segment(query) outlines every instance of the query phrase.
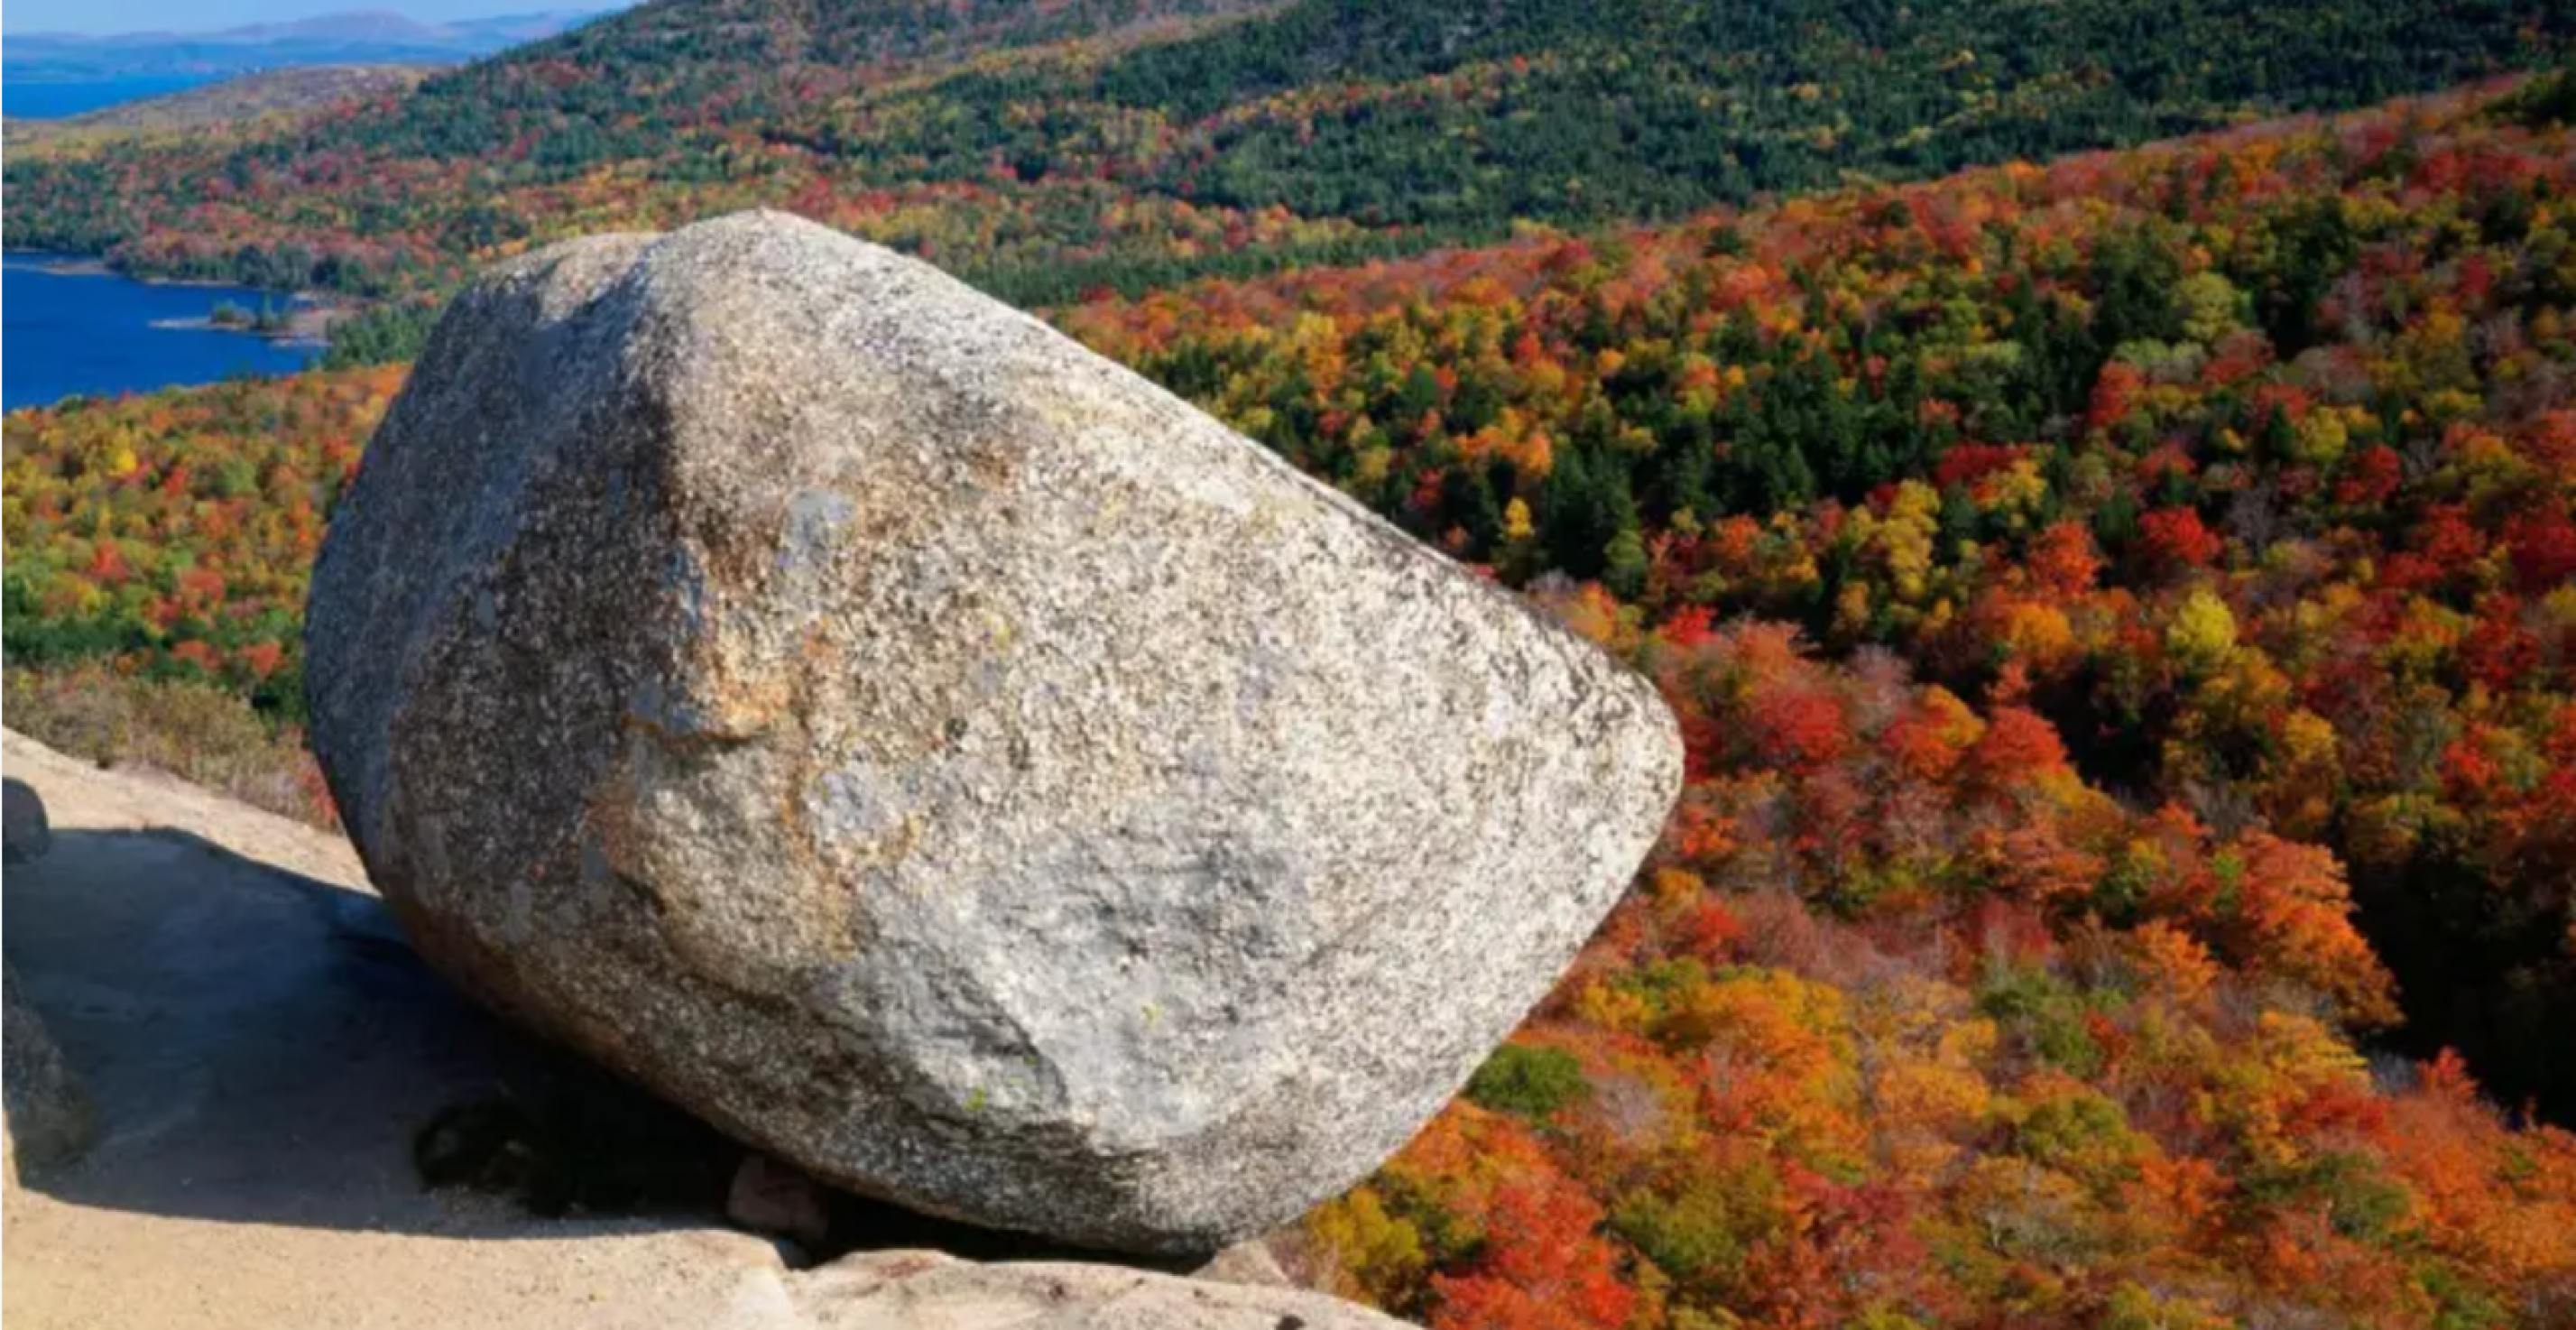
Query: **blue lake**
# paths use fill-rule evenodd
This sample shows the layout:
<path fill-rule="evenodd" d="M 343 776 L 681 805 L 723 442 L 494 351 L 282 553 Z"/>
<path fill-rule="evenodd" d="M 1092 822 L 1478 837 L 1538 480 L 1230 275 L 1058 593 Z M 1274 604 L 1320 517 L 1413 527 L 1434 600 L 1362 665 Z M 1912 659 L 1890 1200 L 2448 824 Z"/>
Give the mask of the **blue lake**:
<path fill-rule="evenodd" d="M 44 405 L 75 394 L 108 395 L 214 382 L 239 374 L 283 374 L 307 368 L 319 354 L 311 345 L 280 345 L 242 332 L 155 325 L 205 319 L 221 301 L 256 310 L 263 293 L 239 287 L 152 285 L 112 275 L 58 273 L 47 269 L 69 261 L 63 256 L 19 252 L 0 258 L 0 409 Z"/>
<path fill-rule="evenodd" d="M 41 80 L 12 76 L 0 83 L 0 113 L 13 118 L 46 119 L 70 116 L 134 100 L 159 96 L 214 81 L 221 76 L 184 74 L 139 76 L 86 80 Z"/>

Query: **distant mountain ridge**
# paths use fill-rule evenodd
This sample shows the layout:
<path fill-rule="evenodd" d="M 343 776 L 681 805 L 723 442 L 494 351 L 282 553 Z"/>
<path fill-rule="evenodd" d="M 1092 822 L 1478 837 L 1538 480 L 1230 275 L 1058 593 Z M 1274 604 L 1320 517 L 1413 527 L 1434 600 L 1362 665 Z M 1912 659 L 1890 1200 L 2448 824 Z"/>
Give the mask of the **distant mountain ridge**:
<path fill-rule="evenodd" d="M 54 30 L 15 35 L 10 41 L 128 47 L 174 44 L 240 44 L 295 39 L 346 40 L 434 40 L 451 27 L 420 22 L 391 9 L 371 9 L 209 30 L 145 29 L 99 34 Z"/>
<path fill-rule="evenodd" d="M 0 59 L 0 75 L 12 80 L 52 82 L 187 76 L 213 78 L 285 67 L 360 64 L 455 64 L 566 31 L 607 11 L 598 9 L 559 9 L 449 22 L 423 22 L 391 10 L 373 9 L 202 32 L 144 31 L 104 34 L 41 32 L 10 35 Z"/>

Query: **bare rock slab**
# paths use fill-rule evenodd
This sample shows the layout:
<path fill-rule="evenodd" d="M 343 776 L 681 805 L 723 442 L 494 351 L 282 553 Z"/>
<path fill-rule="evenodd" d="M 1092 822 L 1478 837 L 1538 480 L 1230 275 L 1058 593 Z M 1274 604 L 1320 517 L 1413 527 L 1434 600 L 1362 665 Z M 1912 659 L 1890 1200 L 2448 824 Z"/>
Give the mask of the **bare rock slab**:
<path fill-rule="evenodd" d="M 487 1002 L 637 1078 L 749 1143 L 834 1183 L 946 1216 L 1109 1248 L 1203 1251 L 1274 1226 L 1362 1175 L 1405 1141 L 1544 992 L 1622 890 L 1665 818 L 1682 769 L 1675 723 L 1650 686 L 1592 647 L 1144 380 L 924 265 L 792 218 L 754 212 L 652 236 L 592 237 L 509 262 L 457 299 L 373 443 L 316 568 L 307 625 L 314 744 L 369 873 L 429 959 Z"/>
<path fill-rule="evenodd" d="M 1106 1265 L 1049 1262 L 978 1264 L 927 1251 L 892 1251 L 847 1257 L 800 1276 L 794 1298 L 805 1324 L 824 1330 L 1072 1330 L 1405 1330 L 1407 1323 L 1319 1293 L 1208 1282 Z"/>

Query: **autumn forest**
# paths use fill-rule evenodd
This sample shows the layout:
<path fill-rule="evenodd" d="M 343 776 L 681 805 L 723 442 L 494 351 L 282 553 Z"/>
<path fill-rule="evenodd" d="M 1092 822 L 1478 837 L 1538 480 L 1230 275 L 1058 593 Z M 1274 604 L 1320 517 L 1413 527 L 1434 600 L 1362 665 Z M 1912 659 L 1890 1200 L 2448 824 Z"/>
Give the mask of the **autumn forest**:
<path fill-rule="evenodd" d="M 885 37 L 849 81 L 773 108 L 696 62 L 675 67 L 697 121 L 567 142 L 522 137 L 533 93 L 428 117 L 366 106 L 280 141 L 141 143 L 10 171 L 10 224 L 178 272 L 286 263 L 279 280 L 381 296 L 324 372 L 15 412 L 6 418 L 6 635 L 13 723 L 105 748 L 178 714 L 267 754 L 274 805 L 330 821 L 298 747 L 300 606 L 325 522 L 403 374 L 398 360 L 464 265 L 558 234 L 766 200 L 957 265 L 1557 615 L 1655 679 L 1685 725 L 1688 788 L 1647 870 L 1556 992 L 1410 1149 L 1308 1221 L 1300 1241 L 1340 1291 L 1445 1330 L 2483 1328 L 2576 1325 L 2576 363 L 2576 67 L 2522 77 L 2483 68 L 2468 5 L 2419 43 L 2378 43 L 2339 112 L 2257 118 L 2221 108 L 2250 87 L 2321 87 L 2286 38 L 2275 68 L 2061 78 L 2046 46 L 1984 67 L 1966 120 L 1927 113 L 1925 79 L 1971 77 L 1922 55 L 1977 20 L 1952 5 L 1876 92 L 1802 94 L 1773 66 L 1827 68 L 1874 8 L 1842 5 L 1788 33 L 1738 32 L 1681 79 L 1550 37 L 1548 4 L 1432 68 L 1405 37 L 1328 87 L 1296 67 L 1317 39 L 1210 4 L 1157 15 L 1188 41 L 1071 27 Z M 1640 80 L 1670 92 L 1583 193 L 1503 191 L 1590 152 L 1563 100 Z M 573 98 L 633 26 L 427 85 L 432 101 L 533 79 Z M 411 212 L 364 162 L 491 183 L 471 208 Z M 1090 80 L 1059 121 L 1024 121 L 1012 86 L 1064 63 Z M 1426 146 L 1518 115 L 1541 127 L 1519 146 L 1439 157 Z M 905 72 L 973 41 L 969 72 L 927 90 Z M 1210 86 L 1274 88 L 1253 110 L 1194 102 Z M 1308 8 L 1311 23 L 1395 23 L 1358 4 Z M 898 157 L 816 151 L 865 139 Z"/>

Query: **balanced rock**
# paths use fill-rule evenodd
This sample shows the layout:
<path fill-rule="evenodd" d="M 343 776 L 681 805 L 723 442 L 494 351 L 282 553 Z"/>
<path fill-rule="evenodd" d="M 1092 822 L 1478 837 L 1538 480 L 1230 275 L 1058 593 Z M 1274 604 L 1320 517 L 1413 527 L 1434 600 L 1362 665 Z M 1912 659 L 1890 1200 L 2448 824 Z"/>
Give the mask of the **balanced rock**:
<path fill-rule="evenodd" d="M 316 568 L 307 627 L 314 744 L 371 876 L 429 959 L 487 1002 L 635 1077 L 740 1138 L 824 1179 L 933 1213 L 1110 1248 L 1202 1251 L 1273 1226 L 1359 1177 L 1410 1136 L 1545 991 L 1622 890 L 1667 814 L 1682 765 L 1675 723 L 1650 686 L 1589 645 L 1151 384 L 924 265 L 788 217 L 758 212 L 651 236 L 586 238 L 509 262 L 456 299 L 371 446 Z"/>

